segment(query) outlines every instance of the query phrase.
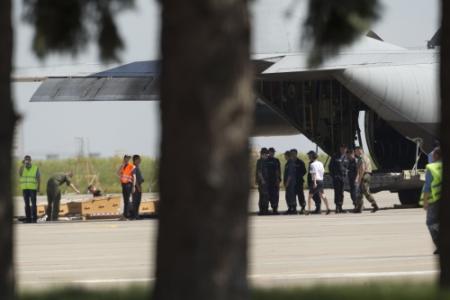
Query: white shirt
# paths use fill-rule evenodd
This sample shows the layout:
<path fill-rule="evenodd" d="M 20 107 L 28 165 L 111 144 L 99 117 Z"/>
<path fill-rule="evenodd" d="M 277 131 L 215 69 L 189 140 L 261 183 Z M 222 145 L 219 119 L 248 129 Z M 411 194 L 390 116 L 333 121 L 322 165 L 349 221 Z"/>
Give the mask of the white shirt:
<path fill-rule="evenodd" d="M 310 164 L 310 170 L 309 170 L 311 175 L 314 174 L 317 181 L 323 181 L 324 176 L 324 172 L 325 172 L 323 164 L 319 161 L 317 160 Z"/>

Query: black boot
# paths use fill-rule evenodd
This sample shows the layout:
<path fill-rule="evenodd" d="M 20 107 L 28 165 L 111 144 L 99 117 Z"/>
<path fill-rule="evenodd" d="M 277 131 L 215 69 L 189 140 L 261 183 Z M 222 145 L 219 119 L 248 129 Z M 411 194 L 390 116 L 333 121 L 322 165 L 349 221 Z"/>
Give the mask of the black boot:
<path fill-rule="evenodd" d="M 273 215 L 279 215 L 278 209 L 279 208 L 275 207 L 272 209 L 273 213 L 272 211 Z"/>
<path fill-rule="evenodd" d="M 269 215 L 269 212 L 267 208 L 265 209 L 259 210 L 261 211 L 257 214 L 260 216 L 265 216 Z"/>
<path fill-rule="evenodd" d="M 353 213 L 362 213 L 362 205 L 356 205 L 353 211 Z"/>
<path fill-rule="evenodd" d="M 379 210 L 379 208 L 377 204 L 378 203 L 373 203 L 372 205 L 373 207 L 371 211 L 373 213 L 374 213 Z"/>

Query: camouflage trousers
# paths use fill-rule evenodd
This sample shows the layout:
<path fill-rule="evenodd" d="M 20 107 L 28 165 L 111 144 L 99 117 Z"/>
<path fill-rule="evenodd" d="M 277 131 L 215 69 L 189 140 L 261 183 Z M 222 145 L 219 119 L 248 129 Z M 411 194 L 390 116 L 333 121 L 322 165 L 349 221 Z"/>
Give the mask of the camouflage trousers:
<path fill-rule="evenodd" d="M 363 196 L 370 202 L 372 206 L 376 206 L 376 202 L 373 196 L 371 195 L 370 190 L 371 175 L 367 173 L 363 175 L 363 177 L 361 182 L 359 186 L 359 188 L 357 188 L 357 195 L 356 208 L 358 209 L 362 209 L 363 205 Z"/>

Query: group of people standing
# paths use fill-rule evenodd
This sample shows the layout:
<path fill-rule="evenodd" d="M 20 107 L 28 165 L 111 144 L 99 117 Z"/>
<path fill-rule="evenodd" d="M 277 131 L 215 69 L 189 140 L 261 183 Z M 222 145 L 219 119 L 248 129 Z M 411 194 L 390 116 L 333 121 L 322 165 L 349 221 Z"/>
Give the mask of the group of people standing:
<path fill-rule="evenodd" d="M 122 188 L 123 202 L 124 200 L 123 209 L 122 220 L 131 219 L 139 219 L 139 209 L 142 197 L 142 185 L 144 181 L 140 167 L 141 161 L 141 157 L 138 155 L 131 156 L 125 155 L 122 163 L 117 172 Z M 40 171 L 37 165 L 33 164 L 30 156 L 26 154 L 19 169 L 19 184 L 22 191 L 25 204 L 25 223 L 36 223 L 38 218 L 37 213 L 37 194 L 39 193 L 41 184 L 41 176 Z M 47 182 L 47 207 L 46 209 L 47 221 L 57 221 L 59 216 L 61 196 L 61 191 L 60 187 L 65 184 L 73 189 L 76 193 L 80 194 L 79 190 L 72 182 L 73 172 L 57 173 L 51 176 Z M 95 197 L 102 196 L 101 192 L 96 186 L 91 184 L 86 190 Z M 131 158 L 133 163 L 130 162 Z"/>
<path fill-rule="evenodd" d="M 117 174 L 120 180 L 122 189 L 123 203 L 123 212 L 120 220 L 135 220 L 140 219 L 139 212 L 139 208 L 141 203 L 142 195 L 142 185 L 144 181 L 141 170 L 140 171 L 141 157 L 138 155 L 133 155 L 133 157 L 125 154 L 121 165 L 117 171 Z M 130 161 L 132 158 L 132 164 Z"/>
<path fill-rule="evenodd" d="M 39 193 L 41 184 L 41 175 L 38 166 L 32 163 L 32 158 L 28 155 L 26 155 L 23 160 L 20 168 L 19 169 L 19 184 L 22 191 L 25 204 L 25 223 L 36 223 L 38 218 L 37 213 L 37 194 Z M 80 192 L 77 188 L 71 181 L 73 174 L 71 171 L 66 173 L 57 173 L 51 176 L 50 177 L 47 182 L 47 207 L 46 209 L 47 221 L 57 221 L 59 213 L 60 207 L 61 193 L 60 186 L 64 184 L 72 188 L 78 195 Z"/>
<path fill-rule="evenodd" d="M 283 176 L 281 176 L 281 163 L 275 156 L 275 148 L 262 148 L 256 164 L 256 181 L 259 193 L 259 215 L 278 214 L 279 194 L 281 183 L 285 186 L 286 203 L 288 208 L 285 214 L 320 214 L 322 201 L 325 205 L 327 215 L 331 212 L 329 204 L 324 192 L 324 179 L 325 169 L 323 163 L 318 160 L 318 154 L 314 151 L 309 151 L 307 155 L 309 160 L 308 173 L 305 164 L 298 156 L 297 150 L 293 149 L 284 153 L 286 162 Z M 372 172 L 371 160 L 364 153 L 363 148 L 348 149 L 346 145 L 341 145 L 339 154 L 334 154 L 330 162 L 329 169 L 334 185 L 336 213 L 343 213 L 344 181 L 348 178 L 351 198 L 354 206 L 353 213 L 361 213 L 363 209 L 363 195 L 372 204 L 372 212 L 376 212 L 379 208 L 370 191 L 370 184 Z M 306 203 L 304 192 L 304 178 L 307 173 L 308 199 Z M 315 210 L 311 211 L 312 200 L 315 204 Z M 297 201 L 300 208 L 297 212 Z M 269 212 L 269 203 L 272 210 Z"/>
<path fill-rule="evenodd" d="M 323 192 L 323 179 L 324 171 L 323 164 L 317 160 L 318 156 L 313 150 L 307 154 L 310 160 L 307 180 L 310 191 L 308 199 L 308 211 L 306 211 L 306 202 L 304 192 L 304 176 L 308 173 L 305 164 L 298 156 L 297 150 L 293 149 L 284 153 L 286 161 L 284 168 L 284 173 L 281 177 L 281 166 L 280 162 L 275 156 L 275 148 L 262 148 L 260 152 L 260 157 L 257 161 L 256 168 L 256 184 L 258 185 L 259 197 L 259 215 L 279 214 L 278 208 L 279 200 L 279 192 L 282 181 L 286 191 L 286 202 L 288 209 L 284 214 L 297 214 L 297 201 L 300 208 L 300 214 L 307 214 L 311 212 L 311 200 L 315 200 L 316 208 L 312 213 L 321 214 L 321 201 L 324 200 L 328 214 L 330 211 L 327 200 Z M 269 203 L 273 211 L 269 211 Z"/>
<path fill-rule="evenodd" d="M 372 212 L 374 213 L 380 209 L 370 191 L 371 178 L 372 174 L 372 167 L 370 158 L 366 155 L 361 147 L 355 147 L 354 149 L 350 149 L 345 145 L 340 145 L 340 152 L 332 156 L 329 166 L 329 172 L 333 181 L 335 199 L 336 213 L 343 213 L 344 185 L 345 178 L 349 179 L 348 180 L 350 196 L 354 206 L 353 213 L 361 213 L 363 209 L 363 196 L 368 200 L 372 207 Z"/>

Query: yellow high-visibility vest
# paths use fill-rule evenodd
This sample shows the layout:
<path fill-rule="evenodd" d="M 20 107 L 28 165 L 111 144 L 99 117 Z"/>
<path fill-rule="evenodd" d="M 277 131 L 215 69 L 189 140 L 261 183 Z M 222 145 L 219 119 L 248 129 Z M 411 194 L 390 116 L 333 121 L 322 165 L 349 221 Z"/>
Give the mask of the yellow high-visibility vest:
<path fill-rule="evenodd" d="M 23 190 L 37 190 L 38 186 L 38 182 L 37 177 L 38 167 L 32 164 L 31 168 L 28 168 L 24 167 L 23 170 L 22 175 L 20 178 L 20 188 Z"/>
<path fill-rule="evenodd" d="M 431 183 L 431 191 L 430 196 L 428 202 L 429 204 L 433 204 L 441 199 L 442 175 L 442 163 L 441 161 L 437 161 L 429 164 L 426 167 L 427 171 L 428 171 L 432 174 L 433 179 Z M 423 193 L 422 191 L 421 200 L 421 204 L 423 204 Z"/>

